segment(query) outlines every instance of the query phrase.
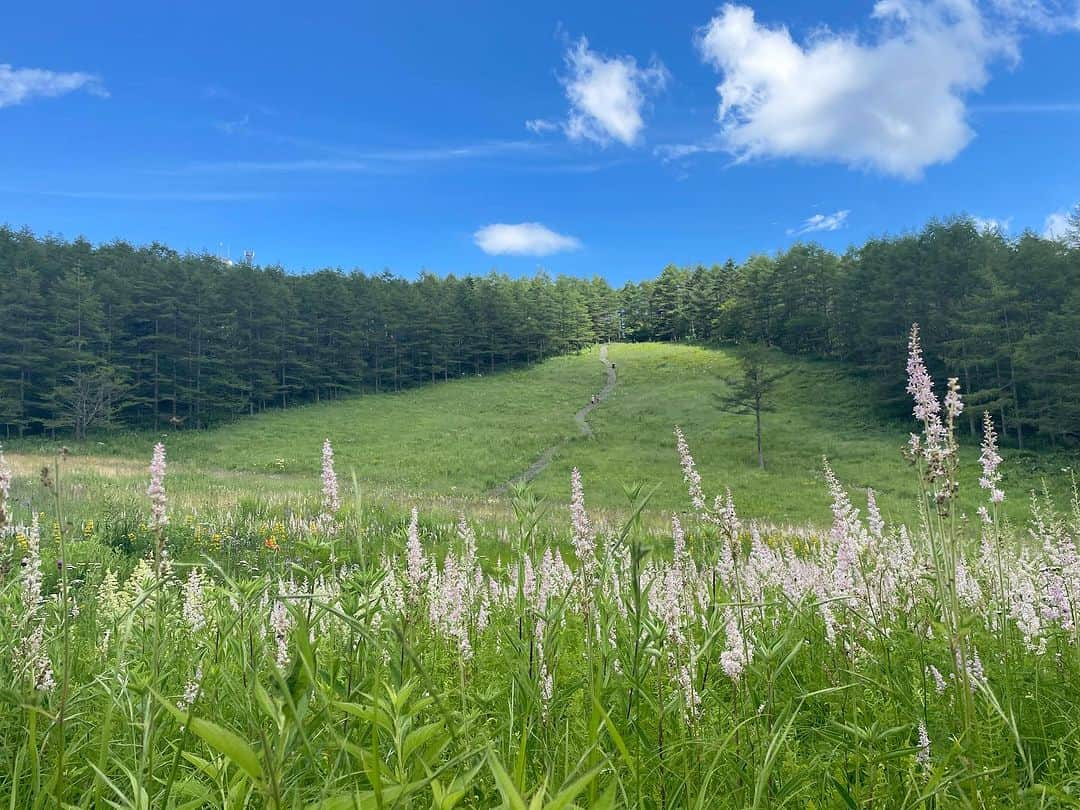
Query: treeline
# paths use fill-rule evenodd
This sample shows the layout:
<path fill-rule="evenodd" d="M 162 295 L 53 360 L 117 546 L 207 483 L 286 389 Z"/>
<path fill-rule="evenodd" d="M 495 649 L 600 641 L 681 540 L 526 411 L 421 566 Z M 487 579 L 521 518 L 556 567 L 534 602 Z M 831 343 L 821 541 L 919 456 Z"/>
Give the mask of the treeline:
<path fill-rule="evenodd" d="M 1035 434 L 1050 444 L 1080 440 L 1080 223 L 1075 216 L 1071 235 L 1053 241 L 1028 233 L 1012 240 L 963 218 L 931 223 L 918 233 L 874 239 L 839 255 L 814 244 L 797 244 L 785 252 L 709 267 L 666 267 L 657 279 L 613 290 L 602 278 L 474 276 L 441 278 L 426 272 L 413 282 L 390 275 L 330 270 L 292 276 L 280 268 L 232 264 L 208 255 L 182 255 L 158 244 L 138 248 L 122 242 L 95 246 L 0 227 L 0 436 L 61 430 L 81 436 L 102 425 L 205 427 L 233 416 L 367 392 L 395 391 L 418 384 L 525 364 L 608 339 L 770 344 L 790 354 L 842 360 L 880 386 L 870 406 L 899 417 L 908 407 L 904 391 L 906 341 L 911 322 L 920 322 L 927 360 L 937 378 L 960 377 L 972 434 L 981 411 L 989 410 L 1012 442 L 1021 446 Z"/>
<path fill-rule="evenodd" d="M 1013 443 L 1022 447 L 1034 432 L 1048 443 L 1075 443 L 1080 437 L 1080 217 L 1073 216 L 1071 233 L 1055 241 L 1028 232 L 1015 239 L 981 229 L 968 217 L 930 223 L 918 233 L 870 240 L 840 256 L 813 244 L 798 244 L 776 256 L 756 256 L 741 265 L 665 269 L 656 280 L 625 286 L 619 293 L 623 327 L 629 339 L 687 340 L 705 342 L 765 342 L 791 354 L 843 360 L 880 385 L 873 405 L 885 413 L 898 415 L 910 407 L 904 393 L 906 342 L 911 323 L 919 322 L 928 361 L 936 377 L 957 376 L 965 393 L 967 428 L 975 434 L 980 412 L 988 409 Z"/>
<path fill-rule="evenodd" d="M 294 276 L 279 268 L 232 264 L 208 255 L 181 255 L 159 244 L 138 248 L 122 242 L 103 245 L 36 237 L 30 232 L 0 227 L 0 436 L 62 430 L 81 438 L 91 429 L 111 424 L 161 428 L 168 426 L 203 427 L 237 415 L 364 392 L 394 391 L 428 381 L 492 372 L 502 367 L 533 362 L 617 336 L 616 293 L 604 282 L 543 275 L 516 281 L 501 275 L 439 278 L 426 272 L 413 282 L 391 276 L 329 270 Z"/>

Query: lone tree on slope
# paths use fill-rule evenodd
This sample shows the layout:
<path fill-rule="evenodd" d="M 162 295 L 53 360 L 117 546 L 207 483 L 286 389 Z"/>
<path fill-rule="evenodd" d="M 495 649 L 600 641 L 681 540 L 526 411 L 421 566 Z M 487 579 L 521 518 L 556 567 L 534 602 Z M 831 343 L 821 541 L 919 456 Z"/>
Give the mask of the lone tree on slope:
<path fill-rule="evenodd" d="M 756 423 L 756 439 L 758 463 L 761 470 L 765 469 L 762 439 L 762 413 L 773 410 L 774 404 L 770 396 L 776 384 L 790 370 L 775 370 L 775 365 L 767 347 L 761 343 L 751 343 L 739 352 L 739 363 L 740 375 L 726 379 L 727 391 L 715 395 L 718 407 L 724 411 L 737 414 L 754 414 Z"/>

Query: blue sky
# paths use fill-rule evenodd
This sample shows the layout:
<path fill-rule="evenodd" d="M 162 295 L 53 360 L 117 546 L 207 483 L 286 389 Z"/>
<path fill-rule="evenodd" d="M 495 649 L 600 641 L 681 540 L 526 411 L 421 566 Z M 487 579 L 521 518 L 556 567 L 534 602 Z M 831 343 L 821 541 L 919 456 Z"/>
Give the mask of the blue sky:
<path fill-rule="evenodd" d="M 162 241 L 180 250 L 256 250 L 256 260 L 302 271 L 330 265 L 411 276 L 424 267 L 439 273 L 532 272 L 603 274 L 614 283 L 655 276 L 666 263 L 710 263 L 780 249 L 803 237 L 840 250 L 869 236 L 918 228 L 930 217 L 965 212 L 1018 234 L 1028 227 L 1040 233 L 1080 199 L 1080 0 L 904 0 L 810 4 L 764 0 L 725 6 L 708 3 L 350 3 L 20 4 L 7 7 L 0 31 L 0 222 L 93 241 Z"/>

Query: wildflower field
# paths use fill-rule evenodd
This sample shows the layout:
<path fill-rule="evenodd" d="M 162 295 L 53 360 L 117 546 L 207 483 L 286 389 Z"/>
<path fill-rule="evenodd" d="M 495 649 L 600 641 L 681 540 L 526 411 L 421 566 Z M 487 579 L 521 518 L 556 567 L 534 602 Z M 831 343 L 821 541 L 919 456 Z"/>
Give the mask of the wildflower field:
<path fill-rule="evenodd" d="M 889 507 L 827 457 L 816 463 L 822 494 L 801 511 L 768 520 L 767 499 L 711 479 L 694 461 L 701 433 L 684 420 L 652 430 L 666 412 L 624 397 L 596 410 L 594 428 L 602 441 L 607 418 L 639 407 L 646 448 L 663 448 L 667 466 L 639 471 L 660 486 L 627 485 L 616 505 L 611 471 L 630 462 L 620 452 L 572 466 L 576 441 L 534 486 L 513 489 L 506 508 L 448 518 L 449 500 L 430 510 L 379 503 L 346 475 L 330 438 L 311 446 L 311 498 L 194 505 L 173 499 L 171 441 L 146 448 L 139 503 L 105 500 L 68 485 L 64 453 L 43 460 L 36 485 L 53 500 L 26 508 L 0 460 L 0 802 L 4 807 L 177 808 L 350 808 L 1073 807 L 1080 804 L 1080 636 L 1073 614 L 1080 605 L 1080 494 L 1067 472 L 1040 493 L 1010 490 L 991 421 L 983 423 L 981 447 L 960 449 L 957 426 L 965 405 L 955 379 L 937 396 L 913 329 L 907 371 L 916 429 L 906 447 L 908 485 L 890 481 Z"/>

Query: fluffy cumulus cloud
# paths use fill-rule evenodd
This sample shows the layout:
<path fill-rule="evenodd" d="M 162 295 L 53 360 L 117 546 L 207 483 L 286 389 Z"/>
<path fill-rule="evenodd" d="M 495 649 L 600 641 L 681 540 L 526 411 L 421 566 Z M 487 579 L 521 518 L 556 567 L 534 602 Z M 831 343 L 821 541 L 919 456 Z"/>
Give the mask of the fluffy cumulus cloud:
<path fill-rule="evenodd" d="M 78 72 L 61 72 L 32 68 L 15 68 L 9 64 L 0 64 L 0 108 L 17 105 L 36 97 L 55 97 L 79 90 L 84 90 L 103 97 L 108 95 L 99 77 L 93 74 Z"/>
<path fill-rule="evenodd" d="M 700 55 L 721 74 L 719 116 L 724 145 L 741 159 L 777 157 L 830 161 L 916 179 L 927 166 L 952 160 L 969 142 L 974 134 L 966 119 L 965 99 L 988 83 L 990 64 L 1000 58 L 1017 59 L 1016 41 L 1008 25 L 990 25 L 971 0 L 880 0 L 872 11 L 878 35 L 867 42 L 854 35 L 821 30 L 799 43 L 785 27 L 762 24 L 748 6 L 728 4 L 698 33 Z"/>
<path fill-rule="evenodd" d="M 629 146 L 638 142 L 645 125 L 643 115 L 649 96 L 662 90 L 668 80 L 668 72 L 662 64 L 655 60 L 646 67 L 640 67 L 632 56 L 607 57 L 590 49 L 584 37 L 568 49 L 565 57 L 566 73 L 561 79 L 571 108 L 563 128 L 569 138 L 576 140 L 589 140 L 605 145 L 614 140 Z"/>
<path fill-rule="evenodd" d="M 825 231 L 835 231 L 844 226 L 850 211 L 845 209 L 827 215 L 821 214 L 816 214 L 808 218 L 797 228 L 788 229 L 788 235 L 802 235 L 814 232 Z"/>
<path fill-rule="evenodd" d="M 485 226 L 474 233 L 474 242 L 488 255 L 511 255 L 544 256 L 556 253 L 576 250 L 583 246 L 577 238 L 555 232 L 540 223 L 528 223 L 508 224 L 498 223 Z"/>

